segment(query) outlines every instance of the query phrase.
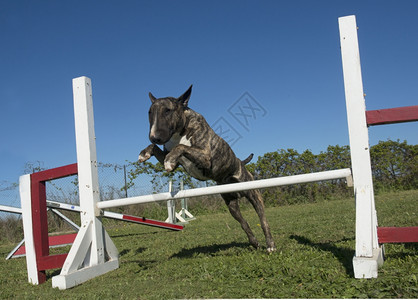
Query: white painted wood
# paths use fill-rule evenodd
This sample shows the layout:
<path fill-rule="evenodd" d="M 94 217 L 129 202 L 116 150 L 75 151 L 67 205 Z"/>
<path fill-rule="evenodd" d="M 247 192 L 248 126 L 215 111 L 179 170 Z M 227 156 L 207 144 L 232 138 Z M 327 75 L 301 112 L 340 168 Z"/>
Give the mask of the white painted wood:
<path fill-rule="evenodd" d="M 182 209 L 181 214 L 183 215 L 187 215 L 187 216 L 189 220 L 191 219 L 195 219 L 195 217 L 186 209 Z"/>
<path fill-rule="evenodd" d="M 320 172 L 290 176 L 259 180 L 247 182 L 229 184 L 198 188 L 180 191 L 174 194 L 169 192 L 165 193 L 146 195 L 134 197 L 111 200 L 98 202 L 97 205 L 100 209 L 123 206 L 134 204 L 146 203 L 171 200 L 217 194 L 242 191 L 255 189 L 259 189 L 272 187 L 313 182 L 351 177 L 351 170 L 347 168 L 348 169 L 343 169 Z"/>
<path fill-rule="evenodd" d="M 377 277 L 377 259 L 382 256 L 382 251 L 378 244 L 377 233 L 377 217 L 375 208 L 371 164 L 370 156 L 368 131 L 366 119 L 366 110 L 363 87 L 357 31 L 356 16 L 339 17 L 340 38 L 344 80 L 348 125 L 350 142 L 350 149 L 356 204 L 356 246 L 355 257 L 353 261 L 354 269 L 356 278 L 368 278 Z"/>
<path fill-rule="evenodd" d="M 52 277 L 52 286 L 61 290 L 67 289 L 73 287 L 89 280 L 96 277 L 104 274 L 113 270 L 117 269 L 119 266 L 118 260 L 112 260 L 101 264 L 89 267 L 84 267 L 76 272 L 69 274 L 65 276 L 60 275 Z"/>
<path fill-rule="evenodd" d="M 89 253 L 95 250 L 92 250 L 93 245 L 92 240 L 92 232 L 94 232 L 94 228 L 92 228 L 94 222 L 88 221 L 82 225 L 78 234 L 72 246 L 62 269 L 61 274 L 52 278 L 52 285 L 54 288 L 65 289 L 70 288 L 115 269 L 119 268 L 118 251 L 106 231 L 104 231 L 104 247 L 106 248 L 106 252 L 110 259 L 104 262 L 100 262 L 96 264 L 88 260 L 91 257 Z"/>
<path fill-rule="evenodd" d="M 86 258 L 92 264 L 104 263 L 104 252 L 101 222 L 96 224 L 97 218 L 95 217 L 100 215 L 100 211 L 97 209 L 96 204 L 100 198 L 97 164 L 96 145 L 95 138 L 93 104 L 91 79 L 85 77 L 73 78 L 73 85 L 74 107 L 77 154 L 79 190 L 81 214 L 81 221 L 89 220 L 93 223 L 91 227 L 92 241 L 91 249 L 96 249 L 90 252 L 90 258 Z"/>
<path fill-rule="evenodd" d="M 22 239 L 14 249 L 7 255 L 6 260 L 7 260 L 13 257 L 13 258 L 22 257 L 20 256 L 24 256 L 27 254 L 18 255 L 14 255 L 15 252 L 22 246 L 25 241 L 25 239 Z"/>
<path fill-rule="evenodd" d="M 189 221 L 197 219 L 188 211 L 188 202 L 187 204 L 188 199 L 183 198 L 182 200 L 181 198 L 181 205 L 182 207 L 179 213 L 179 216 L 180 214 L 182 218 L 181 222 L 185 224 L 188 224 L 188 220 Z M 180 190 L 184 190 L 184 184 L 182 179 L 180 182 Z"/>
<path fill-rule="evenodd" d="M 75 239 L 62 268 L 60 275 L 66 275 L 78 270 L 82 264 L 89 265 L 89 261 L 86 261 L 86 257 L 89 258 L 89 254 L 91 245 L 92 235 L 92 221 L 85 221 L 82 225 Z"/>
<path fill-rule="evenodd" d="M 72 204 L 64 203 L 48 200 L 47 201 L 47 206 L 51 208 L 57 208 L 66 210 L 71 211 L 79 212 L 81 211 L 80 206 Z"/>
<path fill-rule="evenodd" d="M 86 77 L 73 78 L 74 107 L 76 138 L 79 188 L 81 219 L 82 225 L 64 264 L 60 275 L 53 277 L 53 286 L 63 289 L 73 286 L 118 267 L 118 251 L 103 227 L 101 221 L 97 218 L 100 214 L 100 209 L 97 208 L 97 203 L 100 198 L 97 166 L 96 145 L 95 141 L 93 105 L 91 80 Z"/>
<path fill-rule="evenodd" d="M 357 33 L 357 28 L 355 16 L 348 16 L 339 18 L 341 48 L 345 91 L 349 134 L 354 187 L 356 194 L 356 208 L 357 212 L 356 223 L 356 256 L 372 257 L 374 244 L 373 237 L 373 228 L 378 224 L 373 224 L 373 214 L 372 210 L 374 205 L 373 187 L 369 146 L 368 130 L 366 120 L 366 111 L 361 71 L 360 58 Z"/>
<path fill-rule="evenodd" d="M 378 267 L 382 265 L 383 263 L 383 254 L 381 250 L 379 249 L 374 249 L 373 252 L 373 256 L 369 258 L 365 257 L 354 257 L 353 260 L 354 274 L 355 278 L 359 279 L 368 278 L 377 278 L 378 276 Z"/>
<path fill-rule="evenodd" d="M 178 220 L 182 223 L 187 223 L 187 222 L 182 216 L 180 213 L 175 212 L 175 218 L 176 216 L 175 220 L 177 224 L 177 220 Z M 169 201 L 173 201 L 175 200 L 171 200 Z"/>
<path fill-rule="evenodd" d="M 11 213 L 20 214 L 22 213 L 22 209 L 20 208 L 8 206 L 0 205 L 0 211 L 3 211 Z"/>
<path fill-rule="evenodd" d="M 174 224 L 176 220 L 175 215 L 175 201 L 173 200 L 168 200 L 167 203 L 168 218 L 164 221 L 167 222 L 172 223 Z M 171 194 L 172 192 L 172 182 L 170 179 L 169 184 L 168 192 Z"/>
<path fill-rule="evenodd" d="M 75 119 L 76 143 L 77 153 L 80 206 L 83 212 L 82 216 L 82 222 L 86 219 L 90 220 L 100 215 L 100 211 L 96 208 L 95 204 L 99 201 L 100 197 L 98 177 L 96 148 L 95 139 L 93 107 L 92 90 L 91 80 L 86 77 L 73 78 L 74 113 Z"/>
<path fill-rule="evenodd" d="M 370 200 L 372 191 L 370 186 L 360 186 L 355 189 L 356 209 L 356 256 L 361 257 L 373 257 L 373 239 L 372 216 L 373 215 L 372 208 L 372 204 Z"/>
<path fill-rule="evenodd" d="M 33 232 L 32 213 L 31 190 L 31 181 L 30 174 L 20 176 L 19 183 L 19 189 L 21 202 L 22 216 L 24 235 L 26 254 L 27 271 L 28 275 L 28 281 L 33 284 L 39 284 L 38 272 L 34 242 Z"/>

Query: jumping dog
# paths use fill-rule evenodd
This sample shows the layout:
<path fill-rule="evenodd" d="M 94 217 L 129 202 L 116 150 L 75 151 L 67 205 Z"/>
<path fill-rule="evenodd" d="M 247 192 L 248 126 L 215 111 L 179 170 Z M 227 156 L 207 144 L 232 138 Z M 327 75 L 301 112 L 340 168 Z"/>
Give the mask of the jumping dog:
<path fill-rule="evenodd" d="M 149 112 L 149 121 L 150 125 L 149 140 L 153 143 L 141 151 L 137 161 L 144 162 L 152 156 L 156 157 L 159 162 L 164 165 L 165 171 L 172 172 L 177 166 L 181 165 L 189 175 L 199 180 L 213 180 L 218 184 L 223 184 L 243 182 L 253 180 L 252 176 L 245 166 L 252 158 L 252 154 L 246 159 L 242 161 L 238 159 L 227 142 L 217 135 L 208 124 L 203 116 L 188 107 L 188 102 L 191 95 L 192 85 L 184 94 L 177 98 L 172 97 L 156 98 L 149 92 L 149 97 L 152 103 Z M 242 215 L 239 208 L 239 198 L 246 197 L 258 214 L 266 240 L 268 252 L 272 252 L 276 249 L 265 214 L 263 199 L 259 190 L 237 192 L 221 194 L 231 214 L 241 225 L 242 229 L 246 232 L 250 244 L 256 248 L 260 246 L 249 225 Z M 162 150 L 157 145 L 163 145 Z"/>

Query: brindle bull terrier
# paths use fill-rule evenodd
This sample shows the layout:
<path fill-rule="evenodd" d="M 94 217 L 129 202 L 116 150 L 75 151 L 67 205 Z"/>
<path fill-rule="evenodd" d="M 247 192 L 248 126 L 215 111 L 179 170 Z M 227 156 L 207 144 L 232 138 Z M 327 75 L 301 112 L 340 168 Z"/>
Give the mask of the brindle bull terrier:
<path fill-rule="evenodd" d="M 149 93 L 152 104 L 149 111 L 149 117 L 150 127 L 149 138 L 152 144 L 142 150 L 138 158 L 139 162 L 144 162 L 154 155 L 169 173 L 180 165 L 193 177 L 199 180 L 213 180 L 218 184 L 224 184 L 242 182 L 253 180 L 252 176 L 245 166 L 252 158 L 252 154 L 243 161 L 238 159 L 229 145 L 219 136 L 213 130 L 208 124 L 203 116 L 188 107 L 188 102 L 191 95 L 192 86 L 179 98 L 167 97 L 158 99 Z M 247 234 L 250 244 L 256 248 L 260 246 L 249 225 L 242 215 L 239 208 L 239 198 L 246 197 L 254 207 L 260 219 L 261 225 L 266 239 L 268 252 L 272 252 L 276 249 L 265 214 L 264 205 L 259 189 L 239 192 L 221 194 L 232 216 L 240 223 L 242 228 Z M 163 151 L 156 145 L 163 145 Z"/>

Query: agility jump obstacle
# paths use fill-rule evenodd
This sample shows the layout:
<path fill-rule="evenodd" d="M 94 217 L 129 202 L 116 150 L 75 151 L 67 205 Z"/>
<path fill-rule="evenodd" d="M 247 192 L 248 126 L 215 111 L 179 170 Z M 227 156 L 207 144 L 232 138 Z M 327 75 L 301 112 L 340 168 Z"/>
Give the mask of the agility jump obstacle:
<path fill-rule="evenodd" d="M 154 227 L 177 231 L 182 230 L 183 226 L 151 219 L 107 211 L 102 211 L 102 217 L 133 223 Z M 47 200 L 47 210 L 50 211 L 59 217 L 71 227 L 78 232 L 79 226 L 56 209 L 59 209 L 81 213 L 80 207 L 76 205 Z M 76 237 L 76 232 L 71 234 L 49 235 L 48 240 L 48 244 L 49 248 L 61 247 L 71 245 Z M 23 238 L 11 252 L 6 256 L 6 260 L 13 258 L 21 257 L 26 255 L 25 239 Z M 22 208 L 0 205 L 0 211 L 17 214 L 22 214 Z"/>
<path fill-rule="evenodd" d="M 244 183 L 239 183 L 180 191 L 176 193 L 165 193 L 105 201 L 99 201 L 99 189 L 94 127 L 91 80 L 85 76 L 73 79 L 74 109 L 76 134 L 77 164 L 40 172 L 35 174 L 20 176 L 20 190 L 23 213 L 25 236 L 26 243 L 30 242 L 31 256 L 27 247 L 27 264 L 29 281 L 35 284 L 45 281 L 45 273 L 38 270 L 43 270 L 62 267 L 60 275 L 52 277 L 52 285 L 61 289 L 70 288 L 87 280 L 115 269 L 119 267 L 118 251 L 100 221 L 101 209 L 143 203 L 172 200 L 207 195 L 286 185 L 351 177 L 351 169 L 345 169 L 262 180 Z M 36 220 L 39 225 L 41 221 L 40 213 L 46 213 L 46 198 L 44 202 L 45 181 L 76 174 L 78 172 L 81 219 L 81 227 L 68 254 L 49 256 L 48 247 L 41 249 L 35 249 L 34 239 L 44 239 L 39 245 L 46 245 L 45 230 L 43 234 L 33 226 L 32 218 Z M 42 202 L 35 200 L 37 209 L 30 208 L 32 203 L 30 196 L 42 198 Z"/>
<path fill-rule="evenodd" d="M 61 289 L 69 288 L 119 267 L 118 251 L 100 221 L 101 209 L 134 204 L 162 201 L 263 188 L 345 178 L 351 183 L 351 169 L 344 169 L 261 180 L 180 191 L 176 193 L 171 192 L 105 201 L 99 201 L 99 189 L 94 128 L 91 80 L 86 77 L 73 78 L 74 110 L 75 120 L 81 218 L 81 228 L 63 264 L 60 275 L 52 277 L 52 286 Z M 353 175 L 356 203 L 356 256 L 353 262 L 357 278 L 361 272 L 362 277 L 377 277 L 377 260 L 382 261 L 382 252 L 377 240 L 377 218 L 375 214 L 368 136 L 356 30 L 355 16 L 339 18 L 341 37 L 341 42 L 348 121 Z M 29 175 L 23 175 L 20 180 L 20 187 L 22 203 L 30 199 L 31 187 Z M 29 274 L 29 281 L 34 282 Z M 31 226 L 30 222 L 25 226 Z"/>
<path fill-rule="evenodd" d="M 82 208 L 78 206 L 46 200 L 46 181 L 62 178 L 78 174 L 78 169 L 77 164 L 74 164 L 21 176 L 19 185 L 21 202 L 22 208 L 18 210 L 22 215 L 27 266 L 29 283 L 38 284 L 46 281 L 45 271 L 51 269 L 61 268 L 68 254 L 49 255 L 49 247 L 60 242 L 72 244 L 77 235 L 71 234 L 62 238 L 50 236 L 48 234 L 47 211 L 50 208 L 54 213 L 59 215 L 77 231 L 79 227 L 54 209 L 57 208 L 72 211 L 81 212 L 81 218 L 83 215 Z M 164 222 L 106 211 L 100 213 L 104 217 L 150 226 L 168 229 L 177 231 L 183 229 L 183 226 Z"/>

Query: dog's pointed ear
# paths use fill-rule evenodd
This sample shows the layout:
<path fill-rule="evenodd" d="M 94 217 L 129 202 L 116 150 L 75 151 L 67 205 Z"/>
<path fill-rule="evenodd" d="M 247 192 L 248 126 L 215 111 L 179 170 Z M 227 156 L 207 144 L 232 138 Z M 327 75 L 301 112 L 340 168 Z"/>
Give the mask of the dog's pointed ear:
<path fill-rule="evenodd" d="M 154 103 L 157 99 L 155 96 L 154 97 L 150 91 L 149 93 L 149 97 L 152 103 Z"/>
<path fill-rule="evenodd" d="M 190 98 L 192 90 L 192 86 L 194 85 L 191 85 L 185 93 L 178 98 L 176 99 L 186 107 L 188 104 L 188 102 Z"/>

